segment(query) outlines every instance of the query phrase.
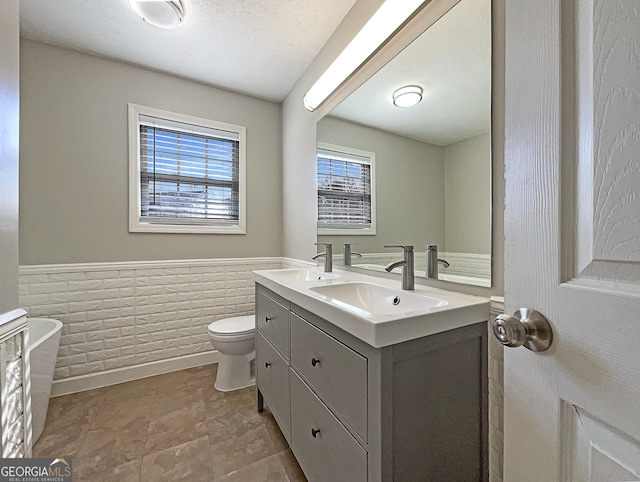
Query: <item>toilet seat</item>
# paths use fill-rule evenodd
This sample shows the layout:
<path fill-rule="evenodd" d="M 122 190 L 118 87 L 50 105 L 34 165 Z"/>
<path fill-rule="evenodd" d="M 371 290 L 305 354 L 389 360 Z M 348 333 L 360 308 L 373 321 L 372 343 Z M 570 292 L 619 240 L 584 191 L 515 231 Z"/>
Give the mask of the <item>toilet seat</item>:
<path fill-rule="evenodd" d="M 253 337 L 255 333 L 255 315 L 248 315 L 224 319 L 212 322 L 208 326 L 208 331 L 213 340 L 227 341 L 247 339 Z"/>

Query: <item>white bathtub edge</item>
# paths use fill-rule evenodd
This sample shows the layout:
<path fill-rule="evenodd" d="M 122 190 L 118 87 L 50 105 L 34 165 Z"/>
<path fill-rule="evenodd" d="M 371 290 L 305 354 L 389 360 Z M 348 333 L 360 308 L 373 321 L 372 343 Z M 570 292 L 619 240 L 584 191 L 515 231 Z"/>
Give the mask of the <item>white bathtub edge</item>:
<path fill-rule="evenodd" d="M 51 397 L 55 397 L 94 389 L 176 371 L 216 363 L 219 359 L 219 353 L 215 350 L 206 352 L 188 355 L 126 367 L 57 380 L 53 382 Z"/>
<path fill-rule="evenodd" d="M 59 345 L 59 340 L 63 327 L 63 323 L 58 319 L 43 317 L 27 317 L 27 326 L 29 326 L 29 320 L 33 323 L 39 323 L 44 322 L 53 324 L 54 326 L 36 339 L 32 336 L 35 330 L 31 329 L 30 330 L 29 344 L 27 348 L 30 353 L 37 349 L 39 346 L 59 333 L 55 351 L 57 357 L 57 353 Z M 55 358 L 53 364 L 55 367 Z"/>

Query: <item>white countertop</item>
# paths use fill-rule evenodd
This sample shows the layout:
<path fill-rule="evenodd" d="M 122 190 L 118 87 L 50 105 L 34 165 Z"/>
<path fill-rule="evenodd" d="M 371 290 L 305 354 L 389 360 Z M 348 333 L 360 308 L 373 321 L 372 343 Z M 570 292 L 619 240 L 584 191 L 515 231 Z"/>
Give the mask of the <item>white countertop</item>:
<path fill-rule="evenodd" d="M 415 290 L 407 291 L 400 290 L 399 281 L 376 277 L 350 271 L 337 270 L 326 274 L 314 269 L 305 270 L 284 269 L 253 271 L 255 281 L 297 305 L 323 318 L 334 325 L 376 348 L 387 346 L 489 320 L 490 299 L 419 285 L 415 285 Z M 415 295 L 425 297 L 425 308 L 415 309 L 416 301 L 412 296 L 412 311 L 399 310 L 393 313 L 372 313 L 340 303 L 310 289 L 316 286 L 354 282 L 368 283 L 389 288 L 399 297 Z M 298 279 L 291 275 L 295 271 L 313 274 L 317 273 L 318 277 L 309 276 Z M 433 307 L 433 298 L 447 302 Z M 326 275 L 335 275 L 335 278 L 323 279 Z"/>

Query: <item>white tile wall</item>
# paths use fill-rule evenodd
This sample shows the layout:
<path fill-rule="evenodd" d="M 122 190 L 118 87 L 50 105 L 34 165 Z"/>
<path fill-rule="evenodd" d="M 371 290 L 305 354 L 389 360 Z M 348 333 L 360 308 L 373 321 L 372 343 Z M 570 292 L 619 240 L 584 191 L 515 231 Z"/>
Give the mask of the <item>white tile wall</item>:
<path fill-rule="evenodd" d="M 20 303 L 28 312 L 30 317 L 50 317 L 59 319 L 64 323 L 55 375 L 56 380 L 212 350 L 208 337 L 206 327 L 210 322 L 227 317 L 254 313 L 254 287 L 251 270 L 277 268 L 281 266 L 281 258 L 258 258 L 253 259 L 205 260 L 138 263 L 114 263 L 32 266 L 21 266 L 20 283 Z"/>
<path fill-rule="evenodd" d="M 450 268 L 440 268 L 440 271 L 444 273 L 458 275 L 487 279 L 491 279 L 491 255 L 482 254 L 449 252 L 440 252 L 439 257 L 448 261 L 450 264 Z"/>
<path fill-rule="evenodd" d="M 352 257 L 352 265 L 362 264 L 362 263 L 383 265 L 383 266 L 402 258 L 402 254 L 399 249 L 395 251 L 389 250 L 388 252 L 372 253 L 363 253 L 362 258 Z M 414 261 L 415 269 L 424 271 L 426 268 L 426 252 L 422 251 L 414 251 Z M 340 253 L 333 256 L 334 265 L 340 265 L 343 261 L 343 255 Z"/>
<path fill-rule="evenodd" d="M 491 279 L 491 256 L 482 254 L 447 252 L 442 251 L 438 253 L 440 259 L 444 259 L 450 263 L 450 268 L 439 267 L 439 272 L 445 274 L 450 274 L 487 279 Z M 362 258 L 353 258 L 352 263 L 354 266 L 364 263 L 381 265 L 385 265 L 401 258 L 400 253 L 394 252 L 384 253 L 365 253 Z M 422 250 L 414 252 L 414 263 L 416 271 L 426 272 L 426 251 Z M 342 264 L 342 255 L 334 255 L 334 264 Z"/>

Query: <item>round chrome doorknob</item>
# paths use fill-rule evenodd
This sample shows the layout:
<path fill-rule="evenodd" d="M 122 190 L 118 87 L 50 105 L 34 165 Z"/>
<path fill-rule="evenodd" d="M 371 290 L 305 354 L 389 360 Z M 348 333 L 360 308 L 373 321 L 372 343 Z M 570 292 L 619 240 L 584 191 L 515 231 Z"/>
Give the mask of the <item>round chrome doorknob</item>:
<path fill-rule="evenodd" d="M 497 316 L 493 325 L 493 332 L 497 339 L 504 345 L 508 347 L 515 347 L 522 346 L 526 340 L 526 329 L 520 320 L 514 316 L 503 314 Z"/>
<path fill-rule="evenodd" d="M 535 310 L 527 308 L 522 308 L 515 312 L 513 316 L 505 314 L 498 315 L 494 321 L 493 326 L 493 331 L 494 335 L 504 346 L 511 347 L 517 347 L 522 346 L 536 352 L 546 351 L 551 346 L 553 337 L 552 329 L 548 321 L 542 314 Z"/>

